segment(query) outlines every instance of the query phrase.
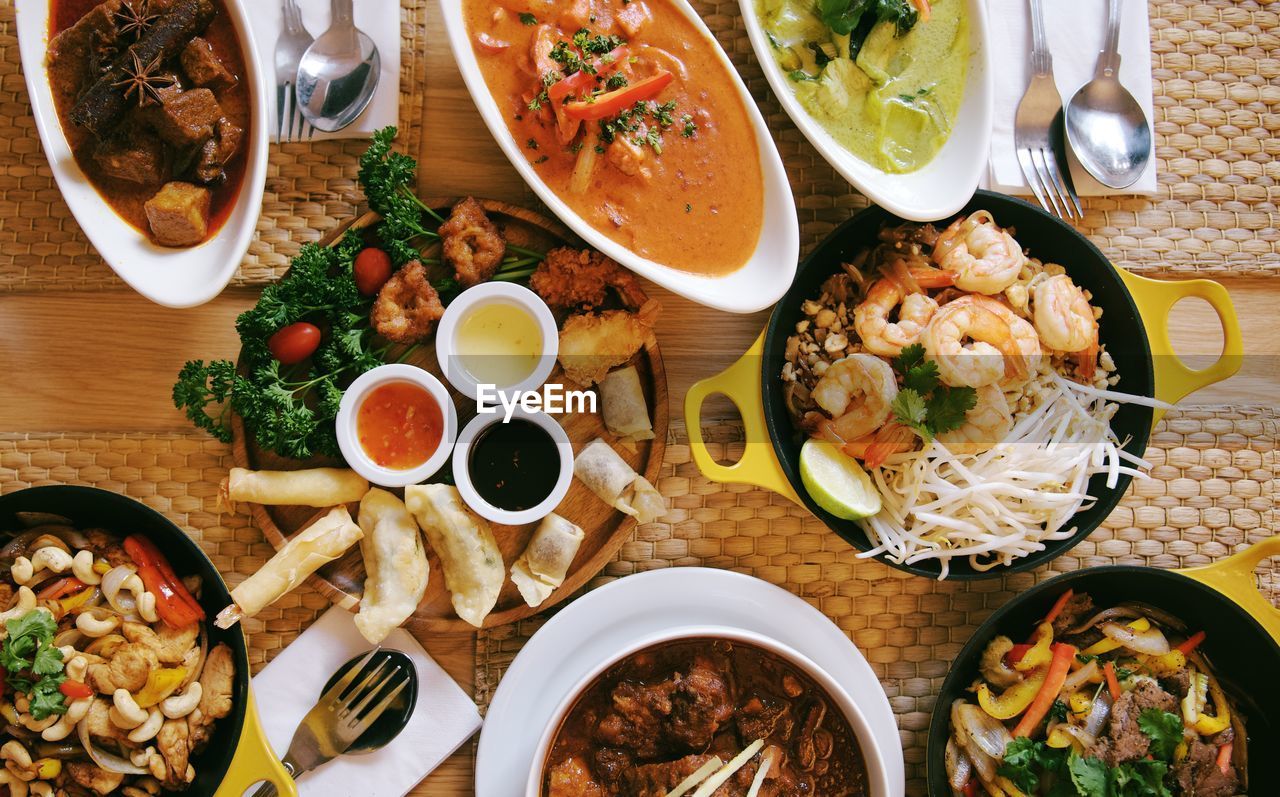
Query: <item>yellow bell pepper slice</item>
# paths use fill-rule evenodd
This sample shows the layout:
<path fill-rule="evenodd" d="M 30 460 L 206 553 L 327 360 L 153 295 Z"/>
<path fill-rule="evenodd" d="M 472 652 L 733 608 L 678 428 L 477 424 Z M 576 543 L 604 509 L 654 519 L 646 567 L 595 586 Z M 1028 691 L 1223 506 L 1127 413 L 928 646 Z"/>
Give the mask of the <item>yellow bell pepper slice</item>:
<path fill-rule="evenodd" d="M 1221 732 L 1230 726 L 1231 715 L 1226 696 L 1217 681 L 1203 673 L 1199 676 L 1208 681 L 1208 690 L 1212 697 L 1217 714 L 1212 716 L 1202 712 L 1194 725 L 1195 730 L 1203 736 L 1211 736 Z"/>
<path fill-rule="evenodd" d="M 63 599 L 60 602 L 61 608 L 64 615 L 84 605 L 94 594 L 98 587 L 90 586 L 78 593 Z"/>
<path fill-rule="evenodd" d="M 1053 640 L 1052 624 L 1042 623 L 1036 630 L 1037 639 L 1033 645 L 1014 666 L 1018 672 L 1027 672 L 1046 665 L 1052 660 L 1052 652 L 1051 647 Z"/>
<path fill-rule="evenodd" d="M 59 759 L 53 758 L 40 758 L 34 762 L 37 773 L 37 778 L 41 780 L 50 780 L 60 776 L 62 769 L 62 763 Z"/>
<path fill-rule="evenodd" d="M 1027 797 L 1027 795 L 1016 787 L 1009 779 L 1003 776 L 997 776 L 997 783 L 1006 793 L 1010 797 Z"/>
<path fill-rule="evenodd" d="M 1142 666 L 1145 671 L 1155 676 L 1168 676 L 1173 674 L 1185 667 L 1187 663 L 1186 655 L 1180 650 L 1174 649 L 1162 655 L 1142 657 Z"/>
<path fill-rule="evenodd" d="M 1093 700 L 1091 695 L 1084 691 L 1075 691 L 1069 698 L 1068 704 L 1070 712 L 1074 715 L 1082 718 L 1088 715 L 1091 709 Z"/>
<path fill-rule="evenodd" d="M 1045 743 L 1050 747 L 1060 749 L 1071 748 L 1076 741 L 1074 737 L 1064 731 L 1061 727 L 1056 727 L 1048 736 Z"/>
<path fill-rule="evenodd" d="M 186 675 L 186 668 L 182 666 L 167 668 L 161 668 L 150 672 L 143 688 L 133 696 L 138 706 L 142 708 L 148 708 L 157 704 L 175 692 L 181 685 Z"/>
<path fill-rule="evenodd" d="M 1081 654 L 1087 656 L 1097 656 L 1118 649 L 1122 644 L 1109 638 L 1105 638 L 1081 651 Z M 1128 627 L 1137 631 L 1147 631 L 1150 627 L 1150 623 L 1148 619 L 1144 617 L 1140 617 L 1127 624 Z"/>
<path fill-rule="evenodd" d="M 1048 668 L 1041 668 L 1025 679 L 1011 686 L 998 696 L 992 694 L 986 683 L 981 684 L 978 689 L 978 702 L 985 712 L 994 718 L 1003 721 L 1019 715 L 1029 707 L 1045 682 Z"/>

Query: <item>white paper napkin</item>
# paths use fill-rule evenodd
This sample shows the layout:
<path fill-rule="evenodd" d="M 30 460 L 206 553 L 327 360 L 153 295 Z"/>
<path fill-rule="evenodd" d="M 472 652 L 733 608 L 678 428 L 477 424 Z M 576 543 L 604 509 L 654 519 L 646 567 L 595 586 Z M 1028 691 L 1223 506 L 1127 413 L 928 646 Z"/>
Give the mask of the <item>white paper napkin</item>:
<path fill-rule="evenodd" d="M 381 750 L 367 754 L 340 757 L 299 778 L 299 793 L 305 797 L 402 797 L 480 728 L 481 719 L 474 703 L 407 631 L 395 629 L 382 645 L 405 652 L 415 664 L 418 677 L 418 701 L 410 721 L 397 738 Z M 252 679 L 264 730 L 277 754 L 283 758 L 297 725 L 320 696 L 325 682 L 345 662 L 371 647 L 357 631 L 350 612 L 334 606 Z"/>
<path fill-rule="evenodd" d="M 1030 194 L 1017 161 L 1014 146 L 1014 120 L 1017 106 L 1029 81 L 1030 12 L 1027 0 L 987 0 L 995 91 L 990 174 L 991 187 L 998 192 Z M 1091 79 L 1104 38 L 1107 16 L 1107 0 L 1048 0 L 1042 2 L 1055 79 L 1064 107 L 1077 90 Z M 1146 0 L 1123 0 L 1119 50 L 1121 58 L 1120 80 L 1140 104 L 1149 122 L 1154 118 L 1148 11 Z M 1088 175 L 1078 163 L 1071 162 L 1071 172 L 1078 194 L 1092 196 L 1112 194 L 1153 194 L 1157 186 L 1155 160 L 1153 156 L 1139 180 L 1133 186 L 1118 190 L 1105 187 Z"/>
<path fill-rule="evenodd" d="M 363 113 L 348 128 L 332 133 L 315 130 L 311 140 L 353 138 L 368 138 L 379 128 L 398 123 L 400 64 L 400 0 L 360 0 L 354 4 L 354 23 L 371 38 L 378 49 L 381 61 L 380 79 L 373 98 Z M 250 21 L 260 59 L 268 74 L 269 90 L 269 130 L 272 141 L 276 141 L 278 130 L 274 67 L 275 47 L 283 26 L 281 0 L 249 0 L 243 4 Z M 330 27 L 330 5 L 328 0 L 298 0 L 304 25 L 313 37 L 318 37 Z"/>

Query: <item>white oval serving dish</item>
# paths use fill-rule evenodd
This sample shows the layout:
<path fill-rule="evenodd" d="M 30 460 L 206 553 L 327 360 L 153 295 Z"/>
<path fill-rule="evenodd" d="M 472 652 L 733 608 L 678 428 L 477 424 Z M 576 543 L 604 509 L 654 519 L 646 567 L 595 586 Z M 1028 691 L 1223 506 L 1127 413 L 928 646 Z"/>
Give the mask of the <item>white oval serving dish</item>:
<path fill-rule="evenodd" d="M 232 0 L 225 3 L 243 52 L 250 91 L 252 122 L 247 138 L 246 167 L 234 208 L 219 230 L 205 242 L 190 248 L 160 247 L 114 212 L 77 165 L 57 114 L 45 66 L 49 37 L 51 0 L 16 0 L 17 28 L 22 66 L 41 143 L 60 191 L 77 222 L 104 261 L 133 289 L 158 304 L 178 308 L 203 304 L 218 295 L 236 271 L 252 239 L 261 210 L 268 155 L 267 77 L 259 60 L 243 4 Z"/>
<path fill-rule="evenodd" d="M 795 97 L 792 82 L 775 59 L 755 6 L 758 0 L 739 0 L 745 25 L 756 58 L 784 110 L 816 150 L 844 178 L 876 204 L 907 220 L 930 221 L 951 217 L 969 201 L 988 169 L 993 112 L 993 83 L 985 0 L 966 0 L 971 52 L 964 95 L 957 119 L 948 140 L 930 163 L 918 170 L 904 174 L 887 172 L 862 160 L 838 143 L 804 108 Z"/>
<path fill-rule="evenodd" d="M 794 278 L 799 256 L 799 229 L 794 200 L 784 166 L 764 119 L 738 73 L 694 9 L 684 0 L 668 0 L 678 11 L 686 16 L 714 48 L 717 56 L 732 77 L 752 125 L 760 155 L 765 194 L 763 226 L 755 252 L 745 265 L 730 274 L 716 277 L 703 276 L 666 266 L 637 254 L 598 231 L 560 199 L 538 175 L 511 134 L 486 83 L 468 35 L 461 0 L 441 0 L 450 45 L 469 92 L 487 127 L 511 163 L 544 204 L 586 243 L 640 275 L 690 300 L 727 312 L 748 313 L 770 307 L 782 297 Z"/>

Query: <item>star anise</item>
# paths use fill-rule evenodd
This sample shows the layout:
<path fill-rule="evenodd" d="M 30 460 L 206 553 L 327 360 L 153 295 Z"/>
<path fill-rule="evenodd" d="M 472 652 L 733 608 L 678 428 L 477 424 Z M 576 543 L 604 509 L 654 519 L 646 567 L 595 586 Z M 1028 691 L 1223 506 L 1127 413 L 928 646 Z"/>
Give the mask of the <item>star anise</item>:
<path fill-rule="evenodd" d="M 141 38 L 160 15 L 151 12 L 150 0 L 124 0 L 114 15 L 114 21 L 120 36 L 132 36 L 135 40 Z"/>
<path fill-rule="evenodd" d="M 150 102 L 161 104 L 162 100 L 159 89 L 174 85 L 175 81 L 172 75 L 161 73 L 161 58 L 159 54 L 144 66 L 135 48 L 130 53 L 132 63 L 123 67 L 124 77 L 112 85 L 118 88 L 125 88 L 124 95 L 126 100 L 136 93 L 139 107 L 143 107 Z"/>

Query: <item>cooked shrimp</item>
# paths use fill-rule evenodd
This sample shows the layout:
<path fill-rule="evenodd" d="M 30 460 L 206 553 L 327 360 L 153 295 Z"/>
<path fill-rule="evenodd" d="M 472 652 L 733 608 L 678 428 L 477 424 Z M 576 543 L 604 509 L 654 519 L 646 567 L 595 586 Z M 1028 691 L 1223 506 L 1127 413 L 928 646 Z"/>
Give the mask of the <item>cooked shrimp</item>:
<path fill-rule="evenodd" d="M 1077 354 L 1075 360 L 1082 377 L 1091 378 L 1096 370 L 1098 347 L 1098 324 L 1088 299 L 1082 290 L 1066 275 L 1060 274 L 1039 282 L 1033 289 L 1033 321 L 1041 340 L 1050 349 Z"/>
<path fill-rule="evenodd" d="M 954 272 L 956 286 L 964 290 L 993 295 L 1002 292 L 1016 281 L 1025 262 L 1025 257 L 1019 244 L 1007 231 L 997 226 L 987 211 L 978 211 L 965 218 L 956 220 L 940 235 L 933 251 L 933 259 L 944 270 Z"/>
<path fill-rule="evenodd" d="M 867 292 L 865 300 L 854 309 L 854 326 L 865 348 L 872 353 L 883 356 L 896 356 L 907 346 L 917 343 L 938 308 L 937 302 L 924 293 L 910 293 L 896 280 L 886 278 L 876 281 Z M 895 323 L 889 320 L 894 308 L 899 306 L 898 319 Z"/>
<path fill-rule="evenodd" d="M 938 441 L 954 454 L 977 454 L 989 450 L 1004 439 L 1013 428 L 1012 413 L 1002 390 L 996 384 L 982 386 L 976 390 L 976 405 L 967 412 L 964 424 L 953 430 L 937 435 Z"/>
<path fill-rule="evenodd" d="M 1033 326 L 996 299 L 980 295 L 965 295 L 944 305 L 939 309 L 921 337 L 928 358 L 937 362 L 942 381 L 951 386 L 979 387 L 990 384 L 1009 385 L 1024 381 L 1037 366 L 1041 352 L 1040 340 Z"/>
<path fill-rule="evenodd" d="M 831 364 L 812 390 L 812 399 L 835 420 L 821 424 L 822 432 L 841 444 L 861 438 L 884 426 L 891 414 L 891 404 L 898 392 L 896 378 L 890 365 L 885 361 L 871 354 L 858 353 L 847 356 Z"/>

